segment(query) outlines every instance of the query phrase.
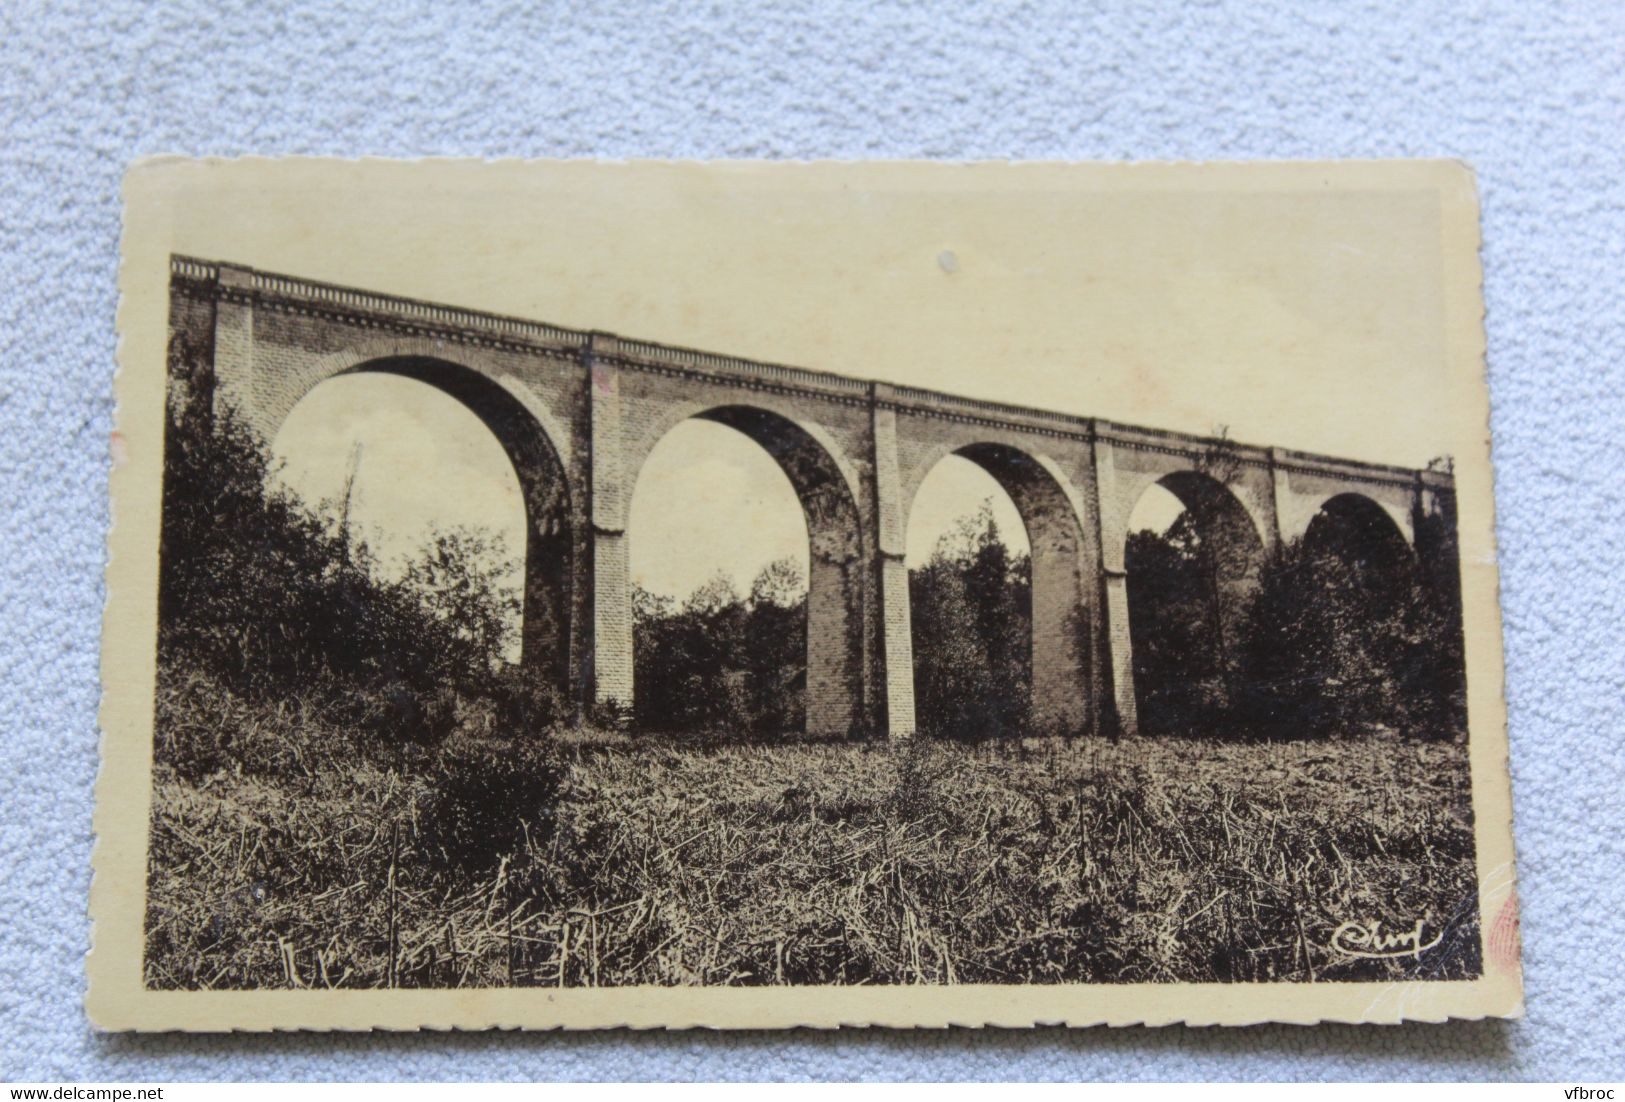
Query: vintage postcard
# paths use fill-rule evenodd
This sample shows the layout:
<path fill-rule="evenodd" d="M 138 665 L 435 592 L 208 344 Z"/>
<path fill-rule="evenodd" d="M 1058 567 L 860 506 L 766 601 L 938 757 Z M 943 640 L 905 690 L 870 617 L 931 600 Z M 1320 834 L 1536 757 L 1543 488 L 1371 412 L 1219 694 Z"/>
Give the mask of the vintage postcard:
<path fill-rule="evenodd" d="M 1442 1020 L 1519 1014 L 1521 1005 L 1475 197 L 1470 171 L 1451 162 L 1237 165 L 639 163 L 156 159 L 134 166 L 126 184 L 88 1015 L 104 1029 L 906 1026 Z"/>

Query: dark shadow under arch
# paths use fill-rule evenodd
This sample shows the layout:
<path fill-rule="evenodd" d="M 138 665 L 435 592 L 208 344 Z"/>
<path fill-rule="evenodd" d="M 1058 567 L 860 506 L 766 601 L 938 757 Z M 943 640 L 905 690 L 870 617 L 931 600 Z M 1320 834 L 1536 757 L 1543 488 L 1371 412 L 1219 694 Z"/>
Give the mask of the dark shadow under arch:
<path fill-rule="evenodd" d="M 1395 521 L 1378 503 L 1362 494 L 1350 492 L 1337 495 L 1326 501 L 1310 522 L 1303 538 L 1303 546 L 1313 554 L 1335 555 L 1362 575 L 1367 576 L 1410 569 L 1415 560 L 1413 550 Z"/>

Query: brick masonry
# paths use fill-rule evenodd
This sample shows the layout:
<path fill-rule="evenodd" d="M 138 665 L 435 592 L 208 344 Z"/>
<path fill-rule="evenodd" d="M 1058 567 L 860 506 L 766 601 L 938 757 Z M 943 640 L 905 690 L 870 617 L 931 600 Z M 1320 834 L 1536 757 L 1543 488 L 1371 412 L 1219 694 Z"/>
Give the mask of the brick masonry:
<path fill-rule="evenodd" d="M 976 461 L 1006 489 L 1026 524 L 1032 555 L 1034 715 L 1040 728 L 1064 733 L 1136 729 L 1124 554 L 1130 513 L 1150 485 L 1160 484 L 1219 519 L 1256 564 L 1269 547 L 1301 536 L 1330 500 L 1355 494 L 1383 510 L 1412 545 L 1416 509 L 1455 514 L 1451 475 L 1236 444 L 1222 485 L 1205 468 L 1217 441 L 626 339 L 329 285 L 179 256 L 172 261 L 171 328 L 211 355 L 214 408 L 229 407 L 267 441 L 299 400 L 321 381 L 356 370 L 402 373 L 440 387 L 479 414 L 512 459 L 527 501 L 528 538 L 523 663 L 554 682 L 582 707 L 634 698 L 627 516 L 638 472 L 651 450 L 674 425 L 694 416 L 727 424 L 758 442 L 783 468 L 803 505 L 810 541 L 807 722 L 812 733 L 911 735 L 915 716 L 905 543 L 910 504 L 929 471 L 949 453 Z M 1228 584 L 1248 585 L 1252 568 L 1242 566 Z"/>

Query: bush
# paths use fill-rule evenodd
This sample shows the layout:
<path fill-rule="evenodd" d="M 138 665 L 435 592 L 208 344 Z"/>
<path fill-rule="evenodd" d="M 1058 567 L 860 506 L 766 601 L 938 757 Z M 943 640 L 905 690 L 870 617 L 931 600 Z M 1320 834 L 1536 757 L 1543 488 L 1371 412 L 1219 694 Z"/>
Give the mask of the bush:
<path fill-rule="evenodd" d="M 423 746 L 440 742 L 457 730 L 464 707 L 463 697 L 456 688 L 442 686 L 425 691 L 400 680 L 395 680 L 370 693 L 356 695 L 353 699 L 367 709 L 365 720 L 358 725 L 385 745 L 401 743 Z"/>
<path fill-rule="evenodd" d="M 263 701 L 279 707 L 294 699 L 317 708 L 331 723 L 351 726 L 390 742 L 426 745 L 447 737 L 472 700 L 489 694 L 507 640 L 503 626 L 517 606 L 487 563 L 497 546 L 477 532 L 438 533 L 400 582 L 382 578 L 364 543 L 352 539 L 345 522 L 327 520 L 270 484 L 271 463 L 264 445 L 226 408 L 212 409 L 198 379 L 206 373 L 207 357 L 183 335 L 171 347 L 171 400 L 166 428 L 159 585 L 159 660 L 174 689 L 178 677 L 196 675 L 248 702 Z M 520 709 L 527 720 L 555 721 L 558 711 L 527 700 Z M 219 753 L 188 735 L 204 769 Z"/>
<path fill-rule="evenodd" d="M 588 712 L 588 722 L 590 726 L 601 731 L 624 732 L 633 726 L 636 717 L 632 708 L 613 697 L 603 701 L 595 702 Z"/>
<path fill-rule="evenodd" d="M 499 731 L 511 737 L 536 736 L 572 719 L 568 704 L 560 690 L 535 670 L 521 665 L 513 665 L 500 670 L 494 677 L 494 718 Z"/>
<path fill-rule="evenodd" d="M 542 840 L 551 833 L 558 799 L 567 772 L 551 743 L 523 737 L 510 739 L 462 739 L 449 741 L 443 748 L 426 798 L 419 810 L 419 834 L 425 855 L 446 867 L 472 871 L 488 866 L 526 841 Z"/>

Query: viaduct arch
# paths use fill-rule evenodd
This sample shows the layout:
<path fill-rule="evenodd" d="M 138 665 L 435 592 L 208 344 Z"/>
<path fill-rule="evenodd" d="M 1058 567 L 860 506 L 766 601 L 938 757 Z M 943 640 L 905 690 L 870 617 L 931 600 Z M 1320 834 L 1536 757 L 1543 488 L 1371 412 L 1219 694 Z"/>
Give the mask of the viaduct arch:
<path fill-rule="evenodd" d="M 1212 584 L 1210 611 L 1220 648 L 1227 651 L 1232 641 L 1240 638 L 1248 599 L 1258 586 L 1266 559 L 1266 534 L 1254 509 L 1250 509 L 1239 466 L 1227 460 L 1220 463 L 1225 469 L 1217 472 L 1210 451 L 1196 469 L 1173 470 L 1153 482 L 1177 498 L 1203 544 L 1204 561 L 1210 565 Z M 1151 488 L 1148 484 L 1136 494 L 1130 512 Z"/>
<path fill-rule="evenodd" d="M 692 418 L 718 423 L 738 431 L 759 445 L 783 469 L 802 507 L 809 543 L 807 626 L 806 728 L 809 734 L 837 737 L 862 728 L 864 717 L 862 625 L 864 616 L 863 553 L 857 482 L 835 457 L 835 444 L 814 424 L 800 422 L 792 412 L 777 412 L 769 407 L 781 404 L 770 400 L 757 404 L 707 406 L 702 403 L 679 404 L 671 414 L 655 419 L 634 443 L 627 468 L 640 472 L 654 446 L 677 424 Z M 630 491 L 623 502 L 629 509 Z"/>
<path fill-rule="evenodd" d="M 1099 675 L 1090 668 L 1092 627 L 1089 616 L 1089 542 L 1084 530 L 1081 503 L 1063 468 L 1029 443 L 995 442 L 988 433 L 972 431 L 973 443 L 952 442 L 921 450 L 920 460 L 911 465 L 905 494 L 907 512 L 929 472 L 950 453 L 975 462 L 1001 486 L 1022 519 L 1030 546 L 1032 714 L 1037 730 L 1074 733 L 1092 729 L 1091 690 Z"/>
<path fill-rule="evenodd" d="M 184 336 L 207 353 L 203 385 L 215 409 L 229 405 L 249 428 L 268 441 L 301 396 L 326 379 L 352 371 L 391 371 L 433 384 L 474 410 L 504 446 L 525 491 L 527 515 L 524 664 L 561 685 L 579 706 L 633 699 L 633 663 L 627 519 L 635 479 L 651 449 L 673 425 L 694 416 L 743 431 L 780 462 L 803 505 L 811 544 L 808 628 L 808 726 L 814 733 L 912 734 L 915 720 L 905 531 L 914 494 L 933 465 L 952 452 L 976 462 L 1000 482 L 1021 512 L 1033 549 L 1033 670 L 1035 713 L 1049 728 L 1137 731 L 1124 559 L 1130 512 L 1150 484 L 1159 483 L 1254 540 L 1258 554 L 1305 535 L 1324 508 L 1347 511 L 1351 494 L 1385 514 L 1417 556 L 1442 555 L 1452 541 L 1418 541 L 1420 518 L 1437 517 L 1454 527 L 1452 475 L 1218 441 L 657 344 L 407 299 L 179 256 L 171 259 L 171 337 Z M 1453 558 L 1423 572 L 1447 582 L 1460 576 Z M 1212 485 L 1211 458 L 1222 446 L 1227 469 L 1221 485 Z M 1250 570 L 1239 570 L 1226 584 L 1247 585 Z"/>
<path fill-rule="evenodd" d="M 1414 556 L 1413 535 L 1372 497 L 1348 491 L 1328 498 L 1306 526 L 1303 538 L 1307 544 L 1369 561 L 1359 565 L 1389 567 L 1410 561 Z"/>

